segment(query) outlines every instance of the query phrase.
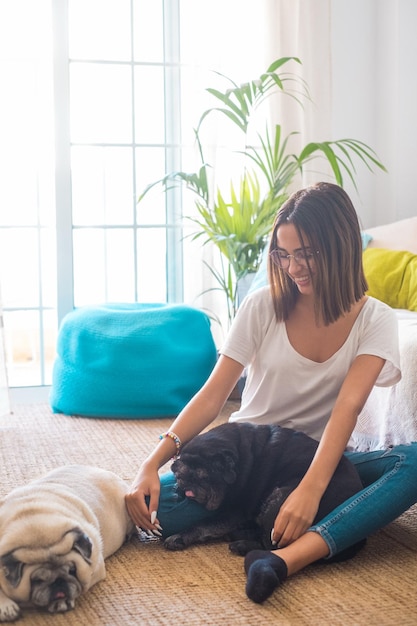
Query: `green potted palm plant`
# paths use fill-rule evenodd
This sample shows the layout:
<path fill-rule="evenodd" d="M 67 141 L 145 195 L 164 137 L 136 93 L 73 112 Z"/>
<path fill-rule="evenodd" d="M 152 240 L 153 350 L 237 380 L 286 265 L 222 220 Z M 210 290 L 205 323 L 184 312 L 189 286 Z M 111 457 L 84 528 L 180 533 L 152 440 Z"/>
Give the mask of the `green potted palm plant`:
<path fill-rule="evenodd" d="M 229 323 L 233 318 L 238 305 L 238 285 L 244 277 L 257 271 L 276 213 L 288 197 L 290 185 L 311 161 L 322 158 L 329 164 L 336 183 L 342 186 L 346 177 L 355 184 L 355 160 L 364 163 L 371 171 L 375 168 L 386 170 L 374 152 L 366 143 L 352 139 L 308 143 L 297 154 L 292 151 L 292 139 L 299 131 L 293 131 L 285 135 L 281 123 L 266 124 L 262 132 L 250 132 L 255 112 L 272 94 L 280 94 L 293 99 L 295 106 L 303 106 L 303 101 L 309 99 L 308 87 L 301 78 L 282 69 L 290 62 L 301 63 L 297 57 L 284 57 L 276 60 L 255 80 L 239 85 L 230 79 L 221 75 L 228 85 L 224 91 L 212 88 L 207 89 L 216 104 L 203 112 L 194 132 L 200 161 L 195 172 L 173 171 L 147 186 L 138 201 L 155 185 L 162 184 L 165 191 L 175 185 L 183 185 L 195 195 L 196 214 L 186 217 L 194 223 L 193 238 L 201 238 L 204 243 L 210 242 L 218 248 L 221 260 L 220 269 L 207 265 L 226 297 Z M 226 117 L 227 122 L 237 128 L 243 139 L 243 150 L 232 150 L 241 154 L 243 164 L 240 179 L 236 182 L 231 180 L 227 193 L 211 183 L 213 169 L 205 159 L 202 138 L 202 128 L 207 118 L 215 113 Z M 249 136 L 255 136 L 256 142 L 249 142 Z"/>

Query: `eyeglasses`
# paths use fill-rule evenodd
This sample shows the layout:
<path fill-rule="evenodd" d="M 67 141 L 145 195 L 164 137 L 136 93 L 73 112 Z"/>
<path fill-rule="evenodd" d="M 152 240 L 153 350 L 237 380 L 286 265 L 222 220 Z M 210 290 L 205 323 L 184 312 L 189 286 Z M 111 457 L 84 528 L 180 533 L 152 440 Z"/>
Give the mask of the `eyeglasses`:
<path fill-rule="evenodd" d="M 320 252 L 316 251 L 302 250 L 297 252 L 293 255 L 289 254 L 285 254 L 285 252 L 278 250 L 272 250 L 269 254 L 274 264 L 285 270 L 289 269 L 291 257 L 299 265 L 304 267 L 308 267 L 314 260 L 314 256 Z"/>

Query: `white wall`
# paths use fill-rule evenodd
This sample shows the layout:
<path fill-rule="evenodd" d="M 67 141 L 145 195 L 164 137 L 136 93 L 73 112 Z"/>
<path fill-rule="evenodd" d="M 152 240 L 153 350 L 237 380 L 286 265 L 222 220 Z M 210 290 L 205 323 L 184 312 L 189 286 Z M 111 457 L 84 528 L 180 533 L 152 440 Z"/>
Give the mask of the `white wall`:
<path fill-rule="evenodd" d="M 417 215 L 417 203 L 415 199 L 414 181 L 417 177 L 416 167 L 417 129 L 417 87 L 416 72 L 417 50 L 417 2 L 413 0 L 332 0 L 332 131 L 334 137 L 359 137 L 374 148 L 388 170 L 388 174 L 380 173 L 370 176 L 365 168 L 358 170 L 359 197 L 351 186 L 347 186 L 365 228 Z"/>

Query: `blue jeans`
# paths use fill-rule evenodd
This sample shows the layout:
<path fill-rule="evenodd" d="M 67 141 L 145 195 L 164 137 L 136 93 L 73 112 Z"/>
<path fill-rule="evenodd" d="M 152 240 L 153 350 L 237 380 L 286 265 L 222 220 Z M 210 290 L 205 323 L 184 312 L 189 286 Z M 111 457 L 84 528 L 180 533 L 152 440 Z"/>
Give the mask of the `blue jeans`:
<path fill-rule="evenodd" d="M 326 517 L 309 529 L 320 534 L 329 546 L 329 558 L 393 521 L 417 501 L 417 442 L 370 452 L 346 452 L 346 456 L 355 465 L 364 485 L 362 490 L 337 508 Z M 161 477 L 161 493 L 158 511 L 158 518 L 163 529 L 163 537 L 180 532 L 198 523 L 213 518 L 217 512 L 209 512 L 196 502 L 177 494 L 174 474 L 169 472 Z"/>
<path fill-rule="evenodd" d="M 217 511 L 207 511 L 204 507 L 193 500 L 177 493 L 175 476 L 170 470 L 161 476 L 161 489 L 157 516 L 162 529 L 163 538 L 184 531 L 197 524 L 210 519 L 216 516 Z"/>
<path fill-rule="evenodd" d="M 365 487 L 360 492 L 341 505 L 310 529 L 320 534 L 329 546 L 329 558 L 388 524 L 398 517 L 417 501 L 417 443 L 392 446 L 388 449 L 369 452 L 346 452 L 346 456 L 355 466 Z"/>

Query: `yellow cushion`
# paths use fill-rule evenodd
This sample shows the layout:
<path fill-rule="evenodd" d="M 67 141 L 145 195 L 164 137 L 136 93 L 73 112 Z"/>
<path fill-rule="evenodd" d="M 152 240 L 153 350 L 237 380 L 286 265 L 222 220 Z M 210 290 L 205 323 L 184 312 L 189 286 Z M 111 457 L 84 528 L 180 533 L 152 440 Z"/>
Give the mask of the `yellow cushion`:
<path fill-rule="evenodd" d="M 417 255 L 407 251 L 401 251 L 378 248 L 367 248 L 363 253 L 364 272 L 369 284 L 368 294 L 386 303 L 393 308 L 406 309 L 417 312 Z"/>

